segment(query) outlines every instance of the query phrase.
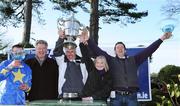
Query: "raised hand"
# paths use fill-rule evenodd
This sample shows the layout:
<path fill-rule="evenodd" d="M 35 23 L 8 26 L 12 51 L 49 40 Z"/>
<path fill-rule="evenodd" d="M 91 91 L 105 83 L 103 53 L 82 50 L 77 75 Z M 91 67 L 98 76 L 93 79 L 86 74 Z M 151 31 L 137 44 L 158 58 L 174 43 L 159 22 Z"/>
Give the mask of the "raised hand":
<path fill-rule="evenodd" d="M 58 32 L 59 38 L 63 39 L 66 38 L 65 34 L 65 30 L 59 29 Z"/>
<path fill-rule="evenodd" d="M 88 30 L 87 29 L 83 29 L 81 34 L 80 37 L 80 42 L 85 43 L 83 44 L 87 44 L 87 40 L 89 39 Z"/>
<path fill-rule="evenodd" d="M 163 41 L 170 38 L 172 36 L 172 32 L 168 32 L 164 33 L 164 34 L 160 39 Z"/>

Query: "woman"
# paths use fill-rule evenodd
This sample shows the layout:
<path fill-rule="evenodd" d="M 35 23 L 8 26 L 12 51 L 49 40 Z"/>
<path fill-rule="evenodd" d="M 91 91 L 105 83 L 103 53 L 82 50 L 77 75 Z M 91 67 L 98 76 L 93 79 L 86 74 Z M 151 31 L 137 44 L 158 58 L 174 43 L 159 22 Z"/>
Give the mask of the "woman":
<path fill-rule="evenodd" d="M 82 43 L 79 44 L 82 55 L 82 58 L 85 63 L 89 74 L 88 77 L 87 81 L 82 91 L 82 92 L 81 96 L 83 100 L 104 100 L 106 101 L 110 94 L 111 89 L 111 85 L 112 81 L 111 80 L 109 68 L 105 57 L 104 56 L 100 56 L 96 57 L 94 61 L 91 59 L 88 50 L 87 45 L 85 45 Z"/>

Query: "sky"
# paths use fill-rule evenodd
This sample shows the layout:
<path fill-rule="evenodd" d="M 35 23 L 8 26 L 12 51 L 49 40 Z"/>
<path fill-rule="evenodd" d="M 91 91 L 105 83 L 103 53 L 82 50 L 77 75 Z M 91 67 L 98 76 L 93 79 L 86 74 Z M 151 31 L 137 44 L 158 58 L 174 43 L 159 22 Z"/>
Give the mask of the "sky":
<path fill-rule="evenodd" d="M 121 41 L 125 43 L 128 49 L 129 48 L 133 48 L 138 46 L 139 45 L 143 45 L 146 47 L 159 38 L 163 35 L 163 33 L 161 29 L 161 25 L 165 23 L 166 23 L 167 18 L 166 16 L 162 14 L 161 7 L 166 4 L 167 4 L 167 0 L 123 0 L 138 4 L 137 5 L 138 12 L 139 11 L 148 11 L 148 16 L 141 19 L 141 21 L 135 24 L 128 24 L 127 26 L 123 26 L 117 23 L 115 24 L 106 24 L 100 23 L 101 30 L 100 28 L 99 33 L 99 46 L 104 48 L 111 47 L 112 49 L 112 50 L 105 50 L 110 54 L 114 55 L 113 50 L 113 48 L 112 48 L 116 42 Z M 173 37 L 172 38 L 165 41 L 163 43 L 160 47 L 152 56 L 152 61 L 149 65 L 150 73 L 154 73 L 153 72 L 157 73 L 163 67 L 169 64 L 170 65 L 175 65 L 180 66 L 180 53 L 180 41 L 179 43 L 180 37 L 180 33 L 179 29 L 180 29 L 178 23 L 173 33 Z M 37 24 L 37 22 L 36 18 L 33 18 L 32 25 L 32 29 L 31 38 L 38 39 L 36 40 L 42 39 L 47 41 L 49 45 L 49 48 L 54 48 L 55 43 L 58 38 L 57 31 L 57 19 L 63 17 L 70 17 L 61 13 L 62 12 L 52 10 L 52 4 L 47 1 L 49 0 L 46 0 L 45 7 L 43 7 L 47 10 L 43 10 L 44 12 L 42 16 L 46 21 L 46 25 L 41 25 Z M 4 37 L 5 41 L 9 41 L 13 44 L 20 42 L 21 42 L 22 38 L 23 29 L 23 25 L 19 28 L 17 28 L 9 27 Z M 87 26 L 89 25 L 89 14 L 81 12 L 77 14 L 76 13 L 75 18 L 78 20 L 83 24 Z M 30 40 L 32 41 L 30 42 L 34 44 L 34 40 Z M 179 23 L 179 21 L 176 22 Z"/>

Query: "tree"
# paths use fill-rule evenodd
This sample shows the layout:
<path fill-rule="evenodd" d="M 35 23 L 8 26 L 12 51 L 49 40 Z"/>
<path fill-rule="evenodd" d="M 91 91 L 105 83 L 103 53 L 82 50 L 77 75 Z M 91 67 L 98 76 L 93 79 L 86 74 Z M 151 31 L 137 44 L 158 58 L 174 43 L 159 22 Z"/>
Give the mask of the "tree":
<path fill-rule="evenodd" d="M 178 81 L 178 76 L 176 75 L 180 74 L 180 67 L 178 66 L 172 65 L 168 65 L 164 67 L 163 67 L 158 74 L 158 78 L 161 80 L 166 82 L 167 83 L 171 83 L 171 79 L 172 80 L 176 83 L 180 81 Z"/>
<path fill-rule="evenodd" d="M 2 40 L 1 38 L 0 40 L 0 51 L 4 49 L 9 45 L 7 44 L 5 44 Z M 2 38 L 3 33 L 0 33 L 0 37 Z"/>
<path fill-rule="evenodd" d="M 7 27 L 11 25 L 15 27 L 17 27 L 21 26 L 22 23 L 24 23 L 24 30 L 22 43 L 25 45 L 25 44 L 29 44 L 30 38 L 31 24 L 32 12 L 32 8 L 35 13 L 36 13 L 38 20 L 39 23 L 41 23 L 45 20 L 41 19 L 41 12 L 38 10 L 42 7 L 43 1 L 41 0 L 1 0 L 0 3 L 0 17 L 0 25 L 4 27 Z"/>
<path fill-rule="evenodd" d="M 24 21 L 25 19 L 24 26 L 23 40 L 22 43 L 24 44 L 29 43 L 30 39 L 31 26 L 32 14 L 32 0 L 26 0 L 24 10 L 24 18 L 25 16 Z"/>
<path fill-rule="evenodd" d="M 180 77 L 180 67 L 172 65 L 168 65 L 164 67 L 163 67 L 158 74 L 154 73 L 151 74 L 151 79 L 152 79 L 151 83 L 152 87 L 151 85 L 152 99 L 152 101 L 144 103 L 147 105 L 145 106 L 179 106 L 180 100 L 180 89 L 179 82 L 180 80 L 178 78 Z M 178 76 L 179 74 L 179 77 Z"/>
<path fill-rule="evenodd" d="M 158 77 L 162 83 L 165 89 L 163 90 L 167 92 L 166 94 L 168 94 L 163 100 L 164 104 L 166 101 L 170 101 L 173 106 L 179 106 L 180 104 L 180 87 L 179 82 L 180 82 L 179 78 L 180 72 L 180 67 L 172 65 L 168 65 L 164 67 L 160 70 L 160 71 L 158 75 Z"/>
<path fill-rule="evenodd" d="M 180 0 L 167 0 L 167 2 L 163 7 L 162 5 L 162 10 L 163 14 L 167 15 L 169 17 L 173 16 L 178 15 L 180 14 Z"/>
<path fill-rule="evenodd" d="M 102 21 L 109 24 L 119 22 L 123 25 L 127 25 L 129 23 L 133 24 L 137 22 L 143 17 L 147 16 L 147 11 L 145 12 L 135 12 L 137 11 L 136 4 L 122 2 L 121 0 L 76 0 L 72 1 L 64 0 L 49 0 L 56 4 L 55 9 L 63 11 L 71 11 L 75 13 L 79 12 L 76 10 L 78 6 L 79 7 L 85 12 L 90 13 L 90 32 L 91 38 L 93 38 L 97 44 L 98 40 L 98 36 L 99 24 L 99 19 L 102 18 Z M 89 6 L 91 10 L 87 9 L 88 5 L 91 5 Z"/>
<path fill-rule="evenodd" d="M 0 43 L 0 51 L 1 51 L 6 48 L 9 44 L 4 42 L 3 41 L 2 37 L 4 33 L 3 32 L 2 33 L 0 29 L 0 38 L 1 36 Z M 7 58 L 7 54 L 0 53 L 0 63 Z"/>
<path fill-rule="evenodd" d="M 98 13 L 99 8 L 98 3 L 99 5 L 99 0 L 91 0 L 90 4 L 91 8 L 90 17 L 90 35 L 92 36 L 90 36 L 92 40 L 93 38 L 96 43 L 97 44 L 98 44 L 98 40 L 99 36 L 98 37 L 99 25 L 99 11 Z"/>

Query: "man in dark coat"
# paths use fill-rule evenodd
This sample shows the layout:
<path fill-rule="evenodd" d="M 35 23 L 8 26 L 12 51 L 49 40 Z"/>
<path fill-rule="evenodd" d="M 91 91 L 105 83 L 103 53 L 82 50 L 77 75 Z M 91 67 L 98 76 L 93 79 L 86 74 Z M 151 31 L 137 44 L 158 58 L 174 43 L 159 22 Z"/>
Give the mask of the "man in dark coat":
<path fill-rule="evenodd" d="M 149 46 L 142 51 L 137 54 L 133 56 L 127 56 L 126 53 L 126 48 L 123 42 L 117 42 L 115 45 L 114 49 L 116 56 L 114 57 L 108 54 L 96 45 L 96 43 L 92 40 L 88 38 L 88 34 L 87 32 L 83 32 L 85 33 L 81 36 L 84 36 L 84 43 L 88 43 L 88 47 L 93 51 L 96 56 L 101 55 L 105 56 L 108 62 L 110 69 L 111 71 L 112 69 L 112 78 L 113 82 L 112 91 L 113 89 L 111 100 L 111 105 L 114 106 L 136 106 L 138 105 L 137 98 L 137 94 L 136 94 L 139 88 L 138 81 L 138 67 L 151 55 L 156 51 L 164 40 L 168 39 L 173 35 L 171 34 L 173 33 L 169 32 L 164 33 L 162 37 L 157 40 Z"/>
<path fill-rule="evenodd" d="M 42 40 L 38 40 L 36 43 L 36 50 L 35 57 L 27 60 L 25 62 L 29 65 L 32 70 L 32 87 L 28 95 L 28 99 L 29 101 L 36 100 L 40 100 L 57 99 L 58 97 L 58 66 L 55 60 L 47 56 L 47 51 L 48 45 L 46 41 Z"/>

